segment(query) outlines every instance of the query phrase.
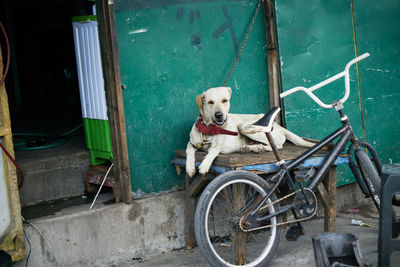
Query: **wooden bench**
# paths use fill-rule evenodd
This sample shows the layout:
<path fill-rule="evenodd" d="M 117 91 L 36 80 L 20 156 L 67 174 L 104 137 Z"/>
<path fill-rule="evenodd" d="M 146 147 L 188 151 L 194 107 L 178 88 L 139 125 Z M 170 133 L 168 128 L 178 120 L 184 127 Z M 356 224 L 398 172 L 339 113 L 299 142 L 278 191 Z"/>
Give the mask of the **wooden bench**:
<path fill-rule="evenodd" d="M 264 153 L 244 153 L 220 154 L 214 161 L 209 173 L 205 175 L 198 174 L 191 178 L 185 176 L 185 203 L 186 207 L 185 216 L 185 230 L 186 246 L 189 250 L 195 246 L 194 228 L 194 224 L 195 202 L 197 197 L 208 183 L 219 174 L 223 173 L 230 170 L 245 170 L 253 172 L 257 174 L 271 174 L 278 171 L 279 167 L 275 164 L 276 160 L 272 152 Z M 318 187 L 318 192 L 324 208 L 324 230 L 330 232 L 336 232 L 336 165 L 349 162 L 346 156 L 341 156 L 335 161 L 335 165 L 330 169 L 328 175 Z M 280 152 L 283 158 L 288 161 L 294 159 L 306 150 L 306 148 L 298 147 L 288 143 L 284 147 Z M 327 152 L 320 152 L 303 162 L 301 166 L 307 167 L 310 166 L 318 167 L 322 164 Z M 184 168 L 186 161 L 186 154 L 184 150 L 179 150 L 175 152 L 175 157 L 172 163 L 176 166 L 179 175 L 182 167 Z M 197 168 L 206 154 L 205 152 L 196 152 L 196 166 Z"/>

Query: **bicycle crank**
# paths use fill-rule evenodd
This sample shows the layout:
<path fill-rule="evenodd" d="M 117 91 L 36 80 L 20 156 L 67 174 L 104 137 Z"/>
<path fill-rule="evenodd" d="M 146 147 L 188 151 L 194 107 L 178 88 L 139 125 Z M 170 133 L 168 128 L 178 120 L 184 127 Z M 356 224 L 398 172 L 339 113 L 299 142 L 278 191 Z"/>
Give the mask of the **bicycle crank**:
<path fill-rule="evenodd" d="M 277 226 L 304 221 L 312 218 L 316 214 L 318 207 L 317 197 L 313 191 L 307 188 L 304 188 L 304 195 L 300 189 L 285 196 L 260 208 L 259 212 L 260 212 L 275 204 L 294 196 L 293 204 L 296 212 L 299 216 L 297 219 L 291 220 L 286 221 L 274 224 L 269 224 L 256 227 L 252 228 L 248 228 L 249 224 L 245 222 L 247 215 L 241 217 L 239 221 L 239 225 L 240 229 L 244 232 L 248 232 L 261 230 Z"/>

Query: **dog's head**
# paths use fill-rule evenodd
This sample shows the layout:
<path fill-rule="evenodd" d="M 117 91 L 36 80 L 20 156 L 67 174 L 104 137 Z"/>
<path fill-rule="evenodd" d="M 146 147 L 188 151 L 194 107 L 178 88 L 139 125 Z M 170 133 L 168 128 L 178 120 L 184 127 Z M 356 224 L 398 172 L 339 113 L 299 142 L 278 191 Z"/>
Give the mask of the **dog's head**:
<path fill-rule="evenodd" d="M 203 118 L 204 123 L 208 124 L 210 123 L 214 123 L 219 126 L 221 126 L 225 123 L 230 107 L 230 100 L 232 92 L 231 87 L 217 87 L 215 88 L 211 88 L 204 92 L 196 98 L 196 102 L 199 108 L 199 110 Z"/>

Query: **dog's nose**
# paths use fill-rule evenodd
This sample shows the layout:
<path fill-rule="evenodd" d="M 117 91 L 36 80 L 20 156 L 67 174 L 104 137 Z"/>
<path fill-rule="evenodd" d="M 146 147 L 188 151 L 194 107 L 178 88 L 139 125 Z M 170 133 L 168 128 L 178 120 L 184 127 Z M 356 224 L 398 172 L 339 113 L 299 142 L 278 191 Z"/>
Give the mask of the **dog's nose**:
<path fill-rule="evenodd" d="M 216 112 L 215 114 L 215 118 L 218 119 L 223 119 L 223 113 L 221 112 Z"/>

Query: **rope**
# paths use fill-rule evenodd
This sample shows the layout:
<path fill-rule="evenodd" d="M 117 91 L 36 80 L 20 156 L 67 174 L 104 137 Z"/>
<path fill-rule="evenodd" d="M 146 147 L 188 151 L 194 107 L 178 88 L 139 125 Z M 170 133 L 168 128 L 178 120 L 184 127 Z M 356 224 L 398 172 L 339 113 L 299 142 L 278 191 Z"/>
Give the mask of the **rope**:
<path fill-rule="evenodd" d="M 105 175 L 105 176 L 101 184 L 93 201 L 90 207 L 89 206 L 89 210 L 90 208 L 91 210 L 94 205 L 102 188 L 106 180 L 108 175 L 112 168 L 114 164 L 115 163 L 112 163 Z"/>
<path fill-rule="evenodd" d="M 363 139 L 365 143 L 366 140 L 366 133 L 364 119 L 363 108 L 362 101 L 360 81 L 359 68 L 358 61 L 356 64 L 356 68 L 358 81 L 358 86 L 359 102 L 361 117 L 362 129 L 363 135 Z M 351 5 L 352 19 L 353 33 L 354 43 L 355 57 L 358 57 L 358 53 L 356 36 L 355 25 L 355 18 L 354 11 L 353 0 L 351 0 Z"/>
<path fill-rule="evenodd" d="M 233 64 L 222 86 L 226 86 L 226 84 L 230 77 L 239 60 L 245 46 L 248 38 L 252 30 L 261 4 L 264 0 L 259 0 L 252 19 L 251 23 L 248 28 L 246 35 L 242 43 L 241 47 Z"/>

